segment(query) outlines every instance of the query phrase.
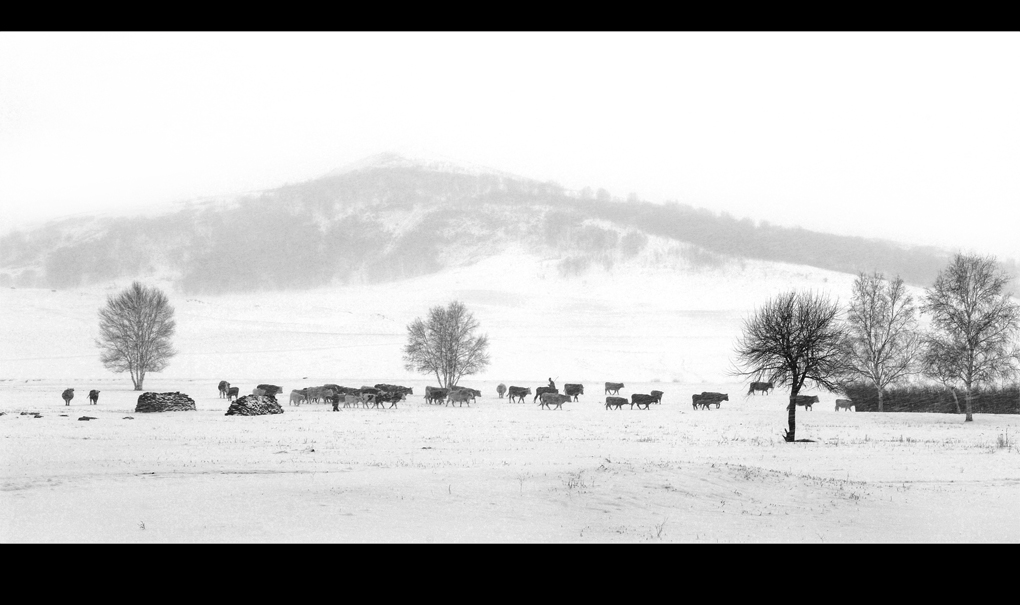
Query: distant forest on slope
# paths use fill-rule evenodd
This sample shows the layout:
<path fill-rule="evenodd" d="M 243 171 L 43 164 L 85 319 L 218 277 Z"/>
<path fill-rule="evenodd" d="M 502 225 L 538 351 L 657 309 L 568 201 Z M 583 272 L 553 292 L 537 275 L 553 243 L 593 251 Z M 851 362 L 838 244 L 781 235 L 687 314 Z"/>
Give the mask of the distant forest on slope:
<path fill-rule="evenodd" d="M 929 247 L 909 247 L 882 240 L 843 236 L 753 222 L 673 202 L 663 204 L 611 198 L 604 190 L 572 193 L 557 184 L 495 175 L 444 172 L 404 166 L 364 169 L 286 186 L 229 203 L 189 204 L 179 211 L 157 216 L 67 219 L 33 230 L 12 232 L 0 239 L 0 286 L 69 288 L 126 277 L 157 275 L 172 277 L 185 292 L 208 293 L 309 288 L 340 283 L 389 281 L 437 272 L 450 265 L 498 253 L 511 244 L 561 256 L 560 270 L 564 275 L 581 274 L 595 262 L 608 267 L 638 255 L 653 235 L 687 245 L 683 258 L 692 265 L 713 268 L 731 259 L 755 259 L 805 265 L 848 273 L 877 270 L 919 286 L 929 286 L 949 259 L 952 252 Z M 1016 261 L 999 259 L 1019 287 Z"/>

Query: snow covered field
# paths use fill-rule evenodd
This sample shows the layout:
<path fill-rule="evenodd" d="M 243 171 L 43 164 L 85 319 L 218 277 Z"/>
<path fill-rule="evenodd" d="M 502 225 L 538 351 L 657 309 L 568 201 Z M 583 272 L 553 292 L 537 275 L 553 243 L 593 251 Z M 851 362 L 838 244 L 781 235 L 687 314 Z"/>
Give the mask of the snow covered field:
<path fill-rule="evenodd" d="M 94 344 L 97 310 L 118 289 L 0 290 L 0 464 L 0 542 L 1020 542 L 1020 417 L 978 414 L 971 424 L 954 415 L 835 413 L 833 395 L 822 393 L 814 411 L 798 410 L 797 436 L 814 443 L 783 443 L 785 392 L 746 397 L 747 383 L 726 374 L 743 318 L 772 294 L 791 288 L 822 289 L 845 302 L 852 276 L 794 267 L 749 263 L 720 272 L 673 273 L 638 266 L 566 280 L 557 277 L 550 261 L 499 257 L 436 276 L 388 284 L 287 293 L 198 297 L 169 292 L 178 314 L 177 356 L 165 372 L 148 376 L 145 391 L 183 391 L 196 400 L 198 412 L 134 414 L 137 397 L 128 380 L 101 367 Z M 463 300 L 489 335 L 493 362 L 487 373 L 461 381 L 485 394 L 471 407 L 427 406 L 420 396 L 433 379 L 404 372 L 400 354 L 408 322 L 453 299 Z M 289 389 L 331 382 L 352 386 L 389 382 L 413 387 L 416 394 L 393 410 L 340 409 L 311 404 L 266 417 L 227 417 L 215 385 L 223 378 L 245 391 L 267 381 Z M 541 387 L 548 378 L 586 385 L 579 401 L 551 411 L 496 398 L 496 384 Z M 663 403 L 648 410 L 605 410 L 605 381 L 625 382 L 621 395 L 663 390 Z M 691 393 L 725 391 L 730 397 L 718 410 L 692 410 Z M 71 386 L 77 393 L 67 408 L 59 393 Z M 88 389 L 100 389 L 99 405 L 88 406 Z"/>

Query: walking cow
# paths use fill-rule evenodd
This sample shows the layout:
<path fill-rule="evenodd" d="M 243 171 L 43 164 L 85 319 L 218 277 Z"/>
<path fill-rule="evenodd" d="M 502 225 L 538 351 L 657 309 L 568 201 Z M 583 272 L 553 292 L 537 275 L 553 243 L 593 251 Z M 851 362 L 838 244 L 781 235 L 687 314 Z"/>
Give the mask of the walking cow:
<path fill-rule="evenodd" d="M 96 405 L 98 400 L 100 391 L 94 389 L 90 391 L 88 397 L 91 405 Z"/>
<path fill-rule="evenodd" d="M 613 396 L 606 396 L 606 409 L 608 410 L 612 407 L 618 410 L 623 408 L 621 406 L 629 403 L 627 399 L 623 397 Z"/>
<path fill-rule="evenodd" d="M 758 391 L 761 391 L 767 394 L 774 388 L 772 382 L 752 382 L 749 389 L 748 394 L 749 395 L 753 394 Z"/>
<path fill-rule="evenodd" d="M 712 392 L 701 392 L 703 393 L 692 395 L 693 404 L 693 408 L 696 409 L 700 406 L 704 409 L 710 409 L 710 405 L 715 404 L 717 409 L 721 406 L 721 401 L 728 401 L 728 394 Z"/>
<path fill-rule="evenodd" d="M 806 410 L 813 410 L 812 405 L 819 402 L 818 396 L 809 396 L 799 395 L 791 399 L 791 403 L 787 407 L 788 411 L 793 405 L 804 406 Z"/>
<path fill-rule="evenodd" d="M 655 402 L 654 396 L 650 394 L 640 394 L 636 393 L 631 396 L 631 406 L 637 405 L 639 409 L 649 409 L 650 404 Z"/>
<path fill-rule="evenodd" d="M 625 386 L 623 383 L 605 382 L 605 394 L 619 395 L 619 390 Z"/>
<path fill-rule="evenodd" d="M 558 394 L 558 389 L 551 387 L 537 387 L 536 390 L 535 395 L 533 399 L 533 403 L 537 402 L 542 395 L 546 393 L 551 393 Z"/>
<path fill-rule="evenodd" d="M 578 401 L 577 397 L 580 394 L 584 394 L 584 389 L 582 384 L 564 384 L 564 391 L 567 396 L 573 397 L 573 401 Z"/>
<path fill-rule="evenodd" d="M 531 394 L 531 387 L 524 387 L 510 386 L 508 392 L 508 396 L 510 403 L 513 403 L 515 398 L 519 399 L 520 404 L 524 402 L 524 397 Z"/>

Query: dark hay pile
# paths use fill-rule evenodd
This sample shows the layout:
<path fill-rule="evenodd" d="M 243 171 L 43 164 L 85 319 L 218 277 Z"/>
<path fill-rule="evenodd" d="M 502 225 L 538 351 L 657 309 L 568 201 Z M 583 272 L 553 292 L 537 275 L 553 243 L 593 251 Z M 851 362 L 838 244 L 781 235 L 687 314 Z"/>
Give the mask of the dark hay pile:
<path fill-rule="evenodd" d="M 232 402 L 229 407 L 225 415 L 240 415 L 251 416 L 284 413 L 283 409 L 273 396 L 266 396 L 246 395 Z"/>
<path fill-rule="evenodd" d="M 135 412 L 158 412 L 181 411 L 197 411 L 196 404 L 188 395 L 177 392 L 167 393 L 146 392 L 139 396 Z"/>

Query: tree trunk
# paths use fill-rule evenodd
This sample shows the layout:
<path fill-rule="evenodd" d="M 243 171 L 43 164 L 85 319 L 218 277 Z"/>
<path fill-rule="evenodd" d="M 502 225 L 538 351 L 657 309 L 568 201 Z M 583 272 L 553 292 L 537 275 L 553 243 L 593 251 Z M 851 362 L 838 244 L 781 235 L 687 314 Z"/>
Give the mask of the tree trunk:
<path fill-rule="evenodd" d="M 971 389 L 968 387 L 965 392 L 965 401 L 966 415 L 965 422 L 969 422 L 973 421 L 972 410 L 972 396 Z"/>
<path fill-rule="evenodd" d="M 791 393 L 788 409 L 788 425 L 789 427 L 784 437 L 787 442 L 795 442 L 795 431 L 796 425 L 795 416 L 796 406 L 794 402 L 795 395 Z"/>
<path fill-rule="evenodd" d="M 878 412 L 882 413 L 884 411 L 883 406 L 883 396 L 882 389 L 878 389 Z"/>

